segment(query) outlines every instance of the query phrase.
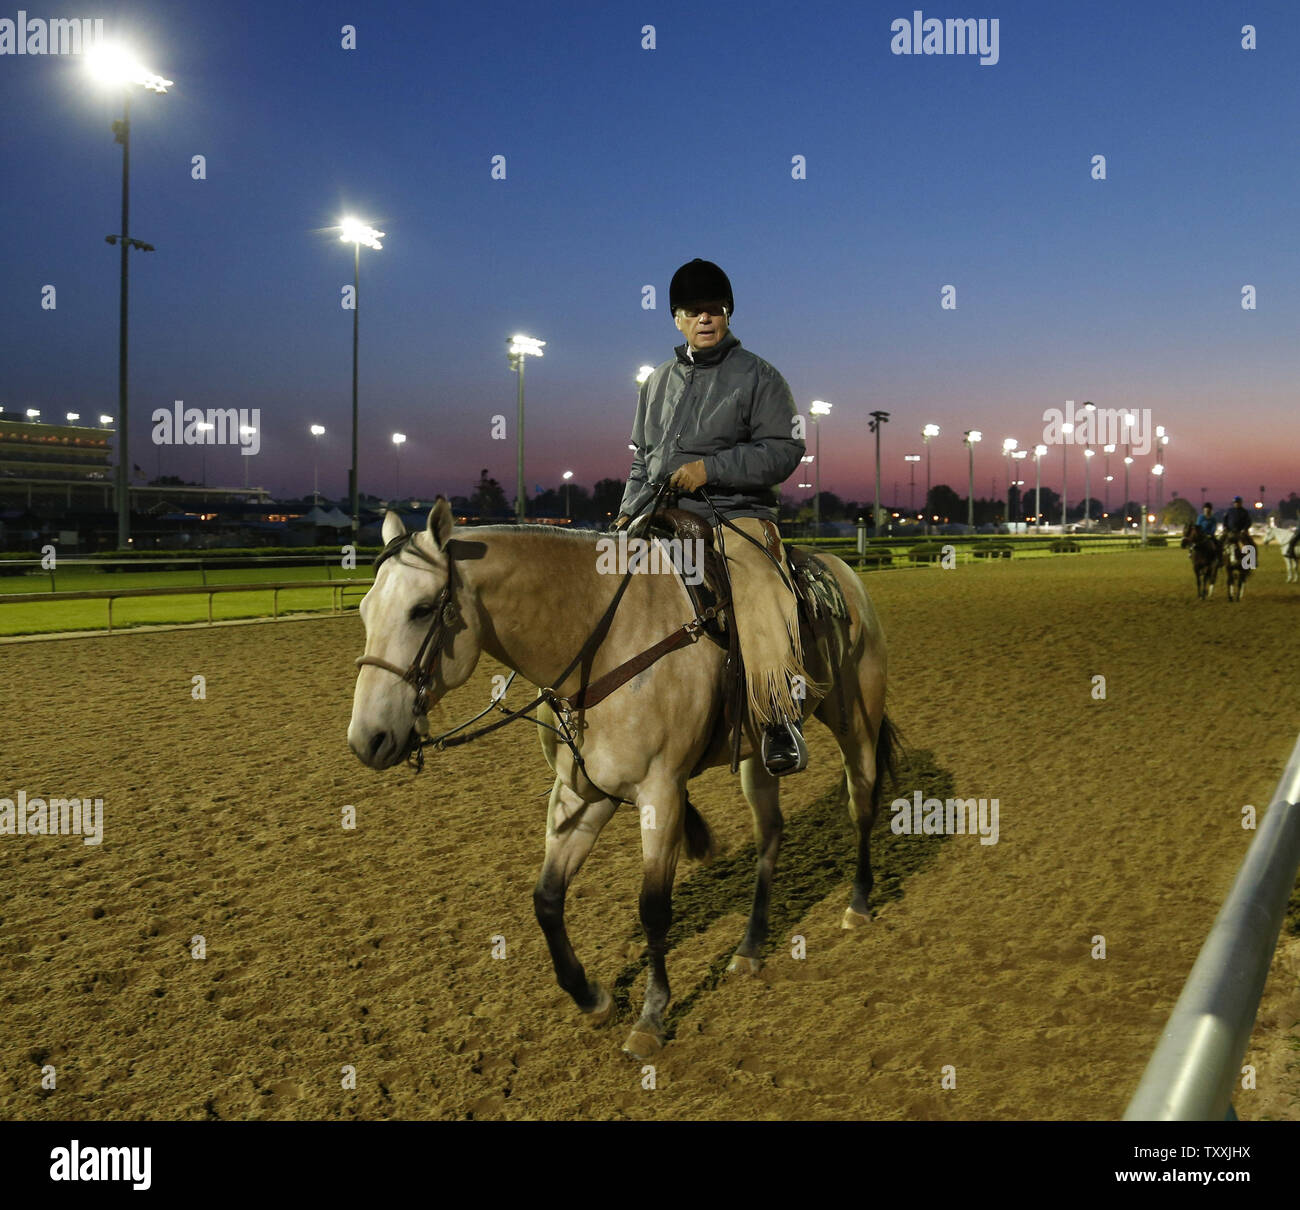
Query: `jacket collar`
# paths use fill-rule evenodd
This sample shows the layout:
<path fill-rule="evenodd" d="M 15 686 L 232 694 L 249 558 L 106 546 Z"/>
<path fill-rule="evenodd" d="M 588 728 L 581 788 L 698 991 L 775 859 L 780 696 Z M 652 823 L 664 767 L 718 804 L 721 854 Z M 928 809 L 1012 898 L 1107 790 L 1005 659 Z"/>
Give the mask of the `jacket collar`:
<path fill-rule="evenodd" d="M 715 346 L 709 349 L 689 352 L 687 343 L 677 346 L 675 350 L 678 362 L 685 365 L 698 367 L 715 365 L 725 359 L 732 349 L 739 347 L 740 343 L 729 328 L 722 340 Z"/>

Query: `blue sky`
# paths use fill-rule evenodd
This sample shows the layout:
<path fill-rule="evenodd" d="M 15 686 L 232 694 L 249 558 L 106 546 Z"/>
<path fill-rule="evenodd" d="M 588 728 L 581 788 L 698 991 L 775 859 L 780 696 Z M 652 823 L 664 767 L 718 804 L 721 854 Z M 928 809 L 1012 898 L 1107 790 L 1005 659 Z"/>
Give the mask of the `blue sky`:
<path fill-rule="evenodd" d="M 924 17 L 998 17 L 1000 62 L 982 66 L 974 56 L 892 55 L 890 22 L 915 10 L 895 3 L 749 4 L 738 10 L 656 3 L 461 6 L 411 3 L 57 3 L 30 16 L 100 16 L 175 87 L 133 100 L 132 232 L 159 250 L 132 258 L 132 458 L 153 474 L 148 412 L 172 405 L 260 408 L 263 442 L 251 478 L 282 494 L 311 490 L 310 423 L 322 423 L 321 490 L 342 494 L 349 453 L 351 315 L 339 306 L 352 255 L 327 228 L 351 211 L 388 233 L 382 252 L 362 250 L 361 327 L 362 488 L 392 490 L 392 431 L 403 431 L 402 490 L 466 492 L 482 466 L 512 487 L 515 441 L 490 438 L 493 415 L 515 413 L 504 342 L 516 330 L 548 340 L 545 358 L 528 366 L 527 484 L 553 485 L 571 467 L 579 484 L 626 473 L 637 365 L 664 360 L 680 338 L 667 311 L 667 283 L 676 266 L 696 255 L 720 262 L 734 283 L 736 336 L 783 372 L 801 405 L 820 397 L 835 405 L 822 433 L 822 487 L 861 499 L 870 492 L 873 452 L 866 414 L 885 408 L 884 480 L 906 482 L 905 453 L 919 452 L 921 423 L 938 422 L 933 479 L 965 489 L 964 428 L 980 427 L 976 493 L 1004 490 L 1000 439 L 1041 440 L 1042 411 L 1071 399 L 1146 409 L 1171 432 L 1168 487 L 1187 495 L 1300 491 L 1295 396 L 1300 360 L 1300 193 L 1294 143 L 1300 15 L 1294 3 L 1011 3 L 923 8 Z M 102 237 L 119 226 L 120 153 L 109 130 L 121 100 L 94 88 L 71 56 L 0 56 L 0 225 L 0 403 L 90 414 L 116 411 L 118 258 Z M 208 480 L 239 483 L 244 467 L 234 450 L 209 450 Z M 197 449 L 163 449 L 162 471 L 198 478 Z M 1044 481 L 1059 487 L 1060 452 L 1044 459 Z M 1244 23 L 1257 26 L 1259 49 L 1240 48 Z M 1092 155 L 1106 155 L 1107 180 L 1090 179 Z M 343 25 L 356 25 L 357 50 L 340 49 Z M 1241 309 L 1242 285 L 1257 287 L 1258 309 Z M 643 284 L 659 289 L 657 310 L 641 308 Z M 40 308 L 43 285 L 57 286 L 57 310 Z M 190 179 L 193 155 L 206 156 L 207 180 Z M 956 285 L 957 309 L 940 309 L 943 285 Z M 506 156 L 506 180 L 491 180 L 492 156 Z M 791 179 L 793 155 L 806 157 L 807 180 Z M 656 49 L 641 49 L 645 24 L 655 26 Z"/>

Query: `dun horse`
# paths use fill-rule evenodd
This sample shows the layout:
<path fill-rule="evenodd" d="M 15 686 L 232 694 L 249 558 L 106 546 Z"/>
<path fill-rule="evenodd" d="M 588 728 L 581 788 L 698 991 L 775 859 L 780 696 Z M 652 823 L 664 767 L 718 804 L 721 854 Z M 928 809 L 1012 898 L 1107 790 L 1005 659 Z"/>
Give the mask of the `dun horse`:
<path fill-rule="evenodd" d="M 657 640 L 695 623 L 695 609 L 677 574 L 610 575 L 598 569 L 597 536 L 534 526 L 493 526 L 455 531 L 449 504 L 440 496 L 429 514 L 426 531 L 407 533 L 397 515 L 388 512 L 383 527 L 385 553 L 360 610 L 366 633 L 347 739 L 358 759 L 379 771 L 419 754 L 429 736 L 427 709 L 466 682 L 484 652 L 542 690 L 541 731 L 543 752 L 555 775 L 547 815 L 544 862 L 533 895 L 536 915 L 548 943 L 558 983 L 595 1026 L 613 1015 L 613 999 L 599 981 L 588 977 L 569 940 L 564 921 L 566 891 L 621 801 L 640 813 L 643 873 L 639 905 L 650 968 L 643 1009 L 622 1049 L 631 1057 L 644 1059 L 662 1047 L 669 986 L 665 962 L 675 870 L 684 844 L 690 857 L 711 853 L 710 831 L 687 799 L 688 778 L 731 758 L 723 717 L 723 649 L 711 642 L 681 642 L 595 702 L 582 696 Z M 811 682 L 830 689 L 814 710 L 839 741 L 857 839 L 857 866 L 843 928 L 866 924 L 872 883 L 869 843 L 883 776 L 893 762 L 893 729 L 885 714 L 886 650 L 881 626 L 857 574 L 835 557 L 821 557 L 847 608 L 803 631 L 804 659 Z M 729 969 L 757 971 L 768 927 L 766 910 L 783 832 L 778 781 L 766 771 L 748 734 L 740 750 L 741 785 L 752 812 L 759 860 L 750 921 Z"/>
<path fill-rule="evenodd" d="M 1188 548 L 1195 576 L 1198 598 L 1207 599 L 1212 596 L 1216 579 L 1223 560 L 1222 550 L 1217 540 L 1204 532 L 1192 522 L 1186 526 L 1181 546 Z"/>

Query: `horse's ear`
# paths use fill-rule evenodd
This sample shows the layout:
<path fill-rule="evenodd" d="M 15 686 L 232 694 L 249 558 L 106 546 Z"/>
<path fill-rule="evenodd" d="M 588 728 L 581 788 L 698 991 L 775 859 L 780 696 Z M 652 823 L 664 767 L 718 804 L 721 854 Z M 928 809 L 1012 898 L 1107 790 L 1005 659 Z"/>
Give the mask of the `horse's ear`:
<path fill-rule="evenodd" d="M 382 537 L 385 545 L 391 543 L 394 539 L 405 535 L 407 531 L 400 517 L 396 512 L 390 510 L 386 512 L 382 528 Z"/>
<path fill-rule="evenodd" d="M 428 516 L 427 530 L 436 548 L 440 550 L 444 548 L 453 528 L 454 520 L 449 503 L 444 496 L 437 496 Z"/>

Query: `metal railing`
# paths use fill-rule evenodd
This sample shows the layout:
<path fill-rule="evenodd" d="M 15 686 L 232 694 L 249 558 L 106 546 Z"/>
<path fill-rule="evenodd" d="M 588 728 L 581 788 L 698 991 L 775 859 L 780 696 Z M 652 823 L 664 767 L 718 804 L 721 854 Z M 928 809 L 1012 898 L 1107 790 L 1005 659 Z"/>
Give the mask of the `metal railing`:
<path fill-rule="evenodd" d="M 1300 742 L 1298 738 L 1268 810 L 1246 854 L 1235 881 L 1205 941 L 1137 1089 L 1124 1114 L 1124 1121 L 1221 1120 L 1232 1115 L 1231 1097 L 1249 1041 L 1291 891 L 1300 867 Z"/>
<path fill-rule="evenodd" d="M 936 535 L 929 537 L 868 537 L 860 548 L 854 538 L 835 537 L 815 540 L 795 537 L 785 539 L 786 545 L 807 546 L 820 552 L 836 555 L 852 566 L 888 570 L 931 566 L 930 560 L 914 561 L 910 553 L 917 547 L 936 549 L 951 544 L 957 563 L 984 562 L 976 552 L 989 546 L 1010 547 L 1014 556 L 1021 558 L 1071 557 L 1069 553 L 1052 551 L 1052 546 L 1063 541 L 1059 535 L 1032 534 L 1024 535 L 992 534 Z M 1149 550 L 1138 536 L 1117 533 L 1109 535 L 1067 535 L 1064 540 L 1078 546 L 1077 554 L 1093 554 Z M 1177 546 L 1171 538 L 1167 545 Z"/>
<path fill-rule="evenodd" d="M 272 592 L 272 620 L 279 619 L 279 592 L 289 590 L 331 588 L 331 613 L 343 612 L 345 595 L 350 591 L 367 591 L 373 581 L 356 579 L 329 579 L 231 585 L 179 586 L 29 593 L 0 593 L 0 604 L 44 604 L 81 600 L 103 600 L 107 602 L 107 632 L 113 632 L 113 602 L 128 598 L 207 595 L 207 623 L 213 625 L 213 597 L 217 594 L 244 592 Z"/>

